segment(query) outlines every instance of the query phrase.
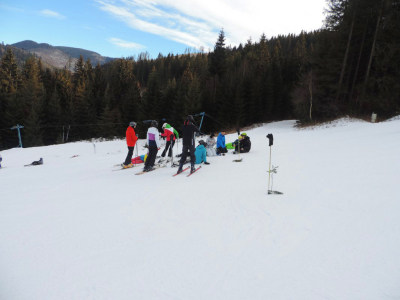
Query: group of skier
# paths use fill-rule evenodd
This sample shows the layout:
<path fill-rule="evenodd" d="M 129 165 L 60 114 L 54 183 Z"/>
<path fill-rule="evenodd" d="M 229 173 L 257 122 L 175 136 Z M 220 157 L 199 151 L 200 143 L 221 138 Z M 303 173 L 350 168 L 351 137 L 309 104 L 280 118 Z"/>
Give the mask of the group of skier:
<path fill-rule="evenodd" d="M 183 166 L 187 161 L 187 157 L 190 156 L 190 172 L 192 173 L 196 170 L 195 165 L 201 163 L 210 164 L 207 160 L 206 156 L 216 156 L 225 155 L 228 151 L 225 142 L 225 133 L 223 130 L 218 136 L 217 141 L 215 141 L 215 136 L 213 133 L 208 137 L 206 141 L 200 139 L 198 147 L 195 144 L 195 134 L 200 134 L 200 130 L 195 124 L 192 116 L 188 116 L 185 120 L 181 128 L 182 136 L 182 151 L 179 162 L 177 174 L 183 172 Z M 162 127 L 164 132 L 160 134 L 158 130 L 158 122 L 153 120 L 150 123 L 147 133 L 147 137 L 148 152 L 144 167 L 142 172 L 148 172 L 154 170 L 155 161 L 157 157 L 157 153 L 161 148 L 160 136 L 166 139 L 166 143 L 165 148 L 158 163 L 164 163 L 171 161 L 173 153 L 172 152 L 176 140 L 179 139 L 179 134 L 170 124 L 164 123 Z M 123 168 L 133 168 L 132 159 L 134 148 L 139 137 L 135 134 L 136 122 L 131 121 L 126 131 L 126 140 L 128 148 L 128 153 L 124 163 L 122 165 Z M 235 150 L 234 154 L 240 150 L 241 153 L 250 152 L 251 144 L 249 137 L 243 132 L 235 143 Z"/>

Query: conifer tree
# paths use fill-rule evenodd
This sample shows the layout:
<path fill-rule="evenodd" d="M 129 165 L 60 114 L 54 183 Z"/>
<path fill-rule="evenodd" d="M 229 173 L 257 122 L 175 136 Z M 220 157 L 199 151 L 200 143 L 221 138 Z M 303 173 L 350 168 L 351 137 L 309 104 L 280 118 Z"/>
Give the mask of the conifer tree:
<path fill-rule="evenodd" d="M 221 30 L 214 48 L 214 52 L 210 54 L 211 59 L 210 60 L 210 65 L 209 70 L 212 75 L 218 75 L 219 79 L 223 77 L 226 71 L 226 57 L 225 38 L 225 34 L 222 28 Z"/>

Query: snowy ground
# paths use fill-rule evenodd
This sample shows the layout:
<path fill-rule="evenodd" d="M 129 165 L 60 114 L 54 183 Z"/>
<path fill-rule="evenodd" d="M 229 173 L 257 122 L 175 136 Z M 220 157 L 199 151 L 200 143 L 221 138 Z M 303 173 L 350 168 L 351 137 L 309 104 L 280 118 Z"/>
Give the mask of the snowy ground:
<path fill-rule="evenodd" d="M 400 299 L 400 120 L 375 124 L 343 119 L 328 125 L 302 130 L 293 129 L 294 121 L 276 122 L 247 132 L 252 140 L 252 153 L 242 155 L 243 163 L 233 163 L 234 154 L 208 159 L 211 163 L 189 178 L 182 175 L 170 177 L 177 169 L 166 168 L 135 177 L 136 169 L 112 172 L 113 165 L 124 160 L 127 150 L 124 141 L 96 143 L 96 155 L 92 143 L 84 142 L 55 146 L 1 151 L 4 169 L 0 170 L 0 300 L 141 299 L 361 299 Z M 274 189 L 285 195 L 267 195 L 269 150 L 266 133 L 274 133 L 275 141 L 272 151 L 272 164 L 279 167 L 274 179 Z M 44 166 L 23 168 L 25 164 L 44 158 Z M 227 136 L 227 142 L 233 141 L 235 136 Z"/>

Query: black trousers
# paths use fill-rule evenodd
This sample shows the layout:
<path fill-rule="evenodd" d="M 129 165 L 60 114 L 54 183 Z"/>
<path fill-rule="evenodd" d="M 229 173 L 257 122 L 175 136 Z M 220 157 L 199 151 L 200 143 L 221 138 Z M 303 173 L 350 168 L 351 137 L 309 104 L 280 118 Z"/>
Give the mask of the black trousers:
<path fill-rule="evenodd" d="M 217 153 L 227 153 L 228 152 L 226 147 L 224 148 L 220 147 L 218 148 L 217 149 Z"/>
<path fill-rule="evenodd" d="M 149 146 L 149 151 L 145 164 L 145 168 L 151 167 L 155 166 L 154 165 L 158 150 L 157 146 Z"/>
<path fill-rule="evenodd" d="M 240 150 L 240 153 L 247 153 L 251 150 L 247 150 L 243 149 L 245 150 Z M 237 145 L 235 148 L 235 152 L 238 152 L 239 151 Z"/>
<path fill-rule="evenodd" d="M 128 153 L 126 159 L 124 163 L 126 165 L 131 164 L 131 160 L 133 155 L 134 147 L 129 147 L 128 145 Z"/>
<path fill-rule="evenodd" d="M 186 160 L 188 153 L 189 152 L 191 159 L 191 165 L 194 165 L 196 160 L 195 153 L 195 147 L 193 146 L 183 146 L 182 151 L 182 155 L 180 161 L 180 165 L 183 165 L 186 161 Z"/>
<path fill-rule="evenodd" d="M 165 157 L 166 153 L 168 150 L 169 147 L 168 157 L 172 157 L 172 148 L 174 147 L 175 141 L 173 140 L 171 141 L 167 141 L 166 144 L 165 148 L 161 155 L 163 157 Z"/>

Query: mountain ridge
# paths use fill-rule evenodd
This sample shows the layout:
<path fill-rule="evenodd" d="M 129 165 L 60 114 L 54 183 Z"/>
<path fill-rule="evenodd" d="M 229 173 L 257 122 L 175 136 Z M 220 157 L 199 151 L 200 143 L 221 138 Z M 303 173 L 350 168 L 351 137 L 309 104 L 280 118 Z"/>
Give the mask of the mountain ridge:
<path fill-rule="evenodd" d="M 79 58 L 81 54 L 84 60 L 90 59 L 93 65 L 97 65 L 97 63 L 104 64 L 111 61 L 115 59 L 107 56 L 103 56 L 96 52 L 80 48 L 71 47 L 65 46 L 53 46 L 47 43 L 38 43 L 34 41 L 30 40 L 26 40 L 9 45 L 26 51 L 30 53 L 34 54 L 39 57 L 45 62 L 57 68 L 64 68 L 66 67 L 72 71 L 74 70 L 75 63 Z"/>

